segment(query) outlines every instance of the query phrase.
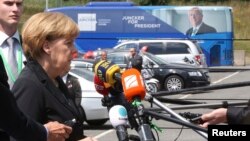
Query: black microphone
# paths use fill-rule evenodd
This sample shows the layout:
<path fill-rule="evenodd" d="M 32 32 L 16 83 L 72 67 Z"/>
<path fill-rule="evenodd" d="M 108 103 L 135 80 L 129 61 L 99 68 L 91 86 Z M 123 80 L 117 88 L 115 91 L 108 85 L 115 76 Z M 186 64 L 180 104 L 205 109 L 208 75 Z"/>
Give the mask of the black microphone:
<path fill-rule="evenodd" d="M 119 141 L 129 141 L 127 130 L 128 123 L 127 110 L 121 105 L 116 105 L 112 107 L 109 111 L 109 118 L 112 125 L 116 130 L 117 138 L 118 136 Z"/>

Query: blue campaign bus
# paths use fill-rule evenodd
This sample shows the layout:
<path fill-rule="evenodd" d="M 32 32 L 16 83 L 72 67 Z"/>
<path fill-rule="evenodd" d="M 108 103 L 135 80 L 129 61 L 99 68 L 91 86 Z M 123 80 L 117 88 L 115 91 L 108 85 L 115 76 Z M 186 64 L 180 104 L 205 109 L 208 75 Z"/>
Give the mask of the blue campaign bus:
<path fill-rule="evenodd" d="M 134 39 L 188 39 L 197 41 L 206 56 L 206 59 L 208 66 L 226 66 L 233 65 L 233 36 L 232 11 L 232 7 L 218 6 L 199 6 L 203 13 L 203 22 L 215 28 L 217 32 L 213 33 L 205 33 L 192 36 L 187 34 L 187 30 L 192 27 L 188 17 L 188 11 L 195 6 L 137 6 L 130 2 L 91 2 L 83 6 L 72 6 L 46 9 L 46 11 L 55 12 L 61 12 L 72 18 L 78 25 L 81 32 L 77 38 L 75 44 L 79 52 L 86 52 L 90 50 L 95 50 L 99 48 L 111 48 L 118 44 L 120 41 Z"/>

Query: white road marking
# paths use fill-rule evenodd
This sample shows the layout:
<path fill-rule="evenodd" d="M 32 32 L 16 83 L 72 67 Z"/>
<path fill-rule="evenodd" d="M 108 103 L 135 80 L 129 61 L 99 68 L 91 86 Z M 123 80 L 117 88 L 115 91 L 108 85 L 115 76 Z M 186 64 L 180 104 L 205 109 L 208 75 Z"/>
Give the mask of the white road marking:
<path fill-rule="evenodd" d="M 223 81 L 239 73 L 241 71 L 238 71 L 230 75 L 218 80 L 214 82 L 211 83 L 214 84 L 215 84 Z M 192 94 L 189 94 L 185 95 L 179 98 L 180 99 L 184 99 L 188 97 L 194 95 Z"/>
<path fill-rule="evenodd" d="M 211 83 L 214 84 L 215 84 L 225 80 L 226 79 L 227 79 L 239 73 L 241 71 L 238 71 L 228 76 L 218 80 L 214 82 Z"/>
<path fill-rule="evenodd" d="M 186 95 L 185 95 L 177 99 L 184 99 L 190 96 L 191 95 L 193 94 L 188 94 Z"/>
<path fill-rule="evenodd" d="M 113 129 L 111 129 L 109 130 L 97 135 L 98 136 L 96 136 L 93 138 L 98 139 L 110 133 L 116 131 Z"/>

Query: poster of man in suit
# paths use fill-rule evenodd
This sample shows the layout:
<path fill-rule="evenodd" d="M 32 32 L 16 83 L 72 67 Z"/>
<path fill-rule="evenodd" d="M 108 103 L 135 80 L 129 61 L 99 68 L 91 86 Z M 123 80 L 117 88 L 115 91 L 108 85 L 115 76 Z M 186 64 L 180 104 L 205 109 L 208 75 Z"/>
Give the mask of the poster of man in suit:
<path fill-rule="evenodd" d="M 203 21 L 203 14 L 202 10 L 198 7 L 193 7 L 192 9 L 188 11 L 188 15 L 189 21 L 191 24 L 193 26 L 186 31 L 186 35 L 193 36 L 200 34 L 209 33 L 215 33 L 218 31 L 215 28 L 209 25 L 204 22 Z"/>

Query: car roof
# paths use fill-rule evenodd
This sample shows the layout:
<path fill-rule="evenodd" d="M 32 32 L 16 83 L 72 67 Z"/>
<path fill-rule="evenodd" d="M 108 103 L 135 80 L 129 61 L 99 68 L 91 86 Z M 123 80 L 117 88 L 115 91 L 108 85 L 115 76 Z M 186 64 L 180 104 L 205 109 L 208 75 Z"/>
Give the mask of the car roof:
<path fill-rule="evenodd" d="M 148 58 L 153 61 L 152 59 L 156 58 L 158 60 L 162 60 L 161 63 L 167 65 L 175 67 L 173 68 L 179 68 L 177 67 L 182 68 L 197 68 L 197 66 L 190 65 L 186 64 L 181 64 L 177 63 L 167 62 L 166 61 L 161 59 L 161 58 L 156 56 L 151 53 L 147 52 L 145 52 L 143 56 L 147 57 Z M 125 56 L 124 52 L 125 53 L 129 53 L 129 49 L 120 49 L 122 50 L 118 49 L 120 50 L 115 50 L 112 52 L 109 53 L 112 54 L 123 54 Z"/>
<path fill-rule="evenodd" d="M 75 58 L 71 61 L 82 61 L 83 62 L 94 63 L 96 61 L 93 59 L 87 59 L 79 58 Z"/>
<path fill-rule="evenodd" d="M 107 53 L 114 53 L 121 52 L 125 52 L 129 53 L 129 50 L 131 49 L 116 49 L 114 50 L 115 49 L 111 50 Z"/>
<path fill-rule="evenodd" d="M 175 41 L 182 42 L 186 42 L 189 41 L 187 42 L 191 41 L 192 42 L 196 42 L 191 40 L 185 39 L 180 39 L 182 40 L 178 39 L 149 39 L 147 40 L 131 40 L 121 41 L 118 45 L 125 43 L 133 43 L 148 42 L 177 42 Z"/>

